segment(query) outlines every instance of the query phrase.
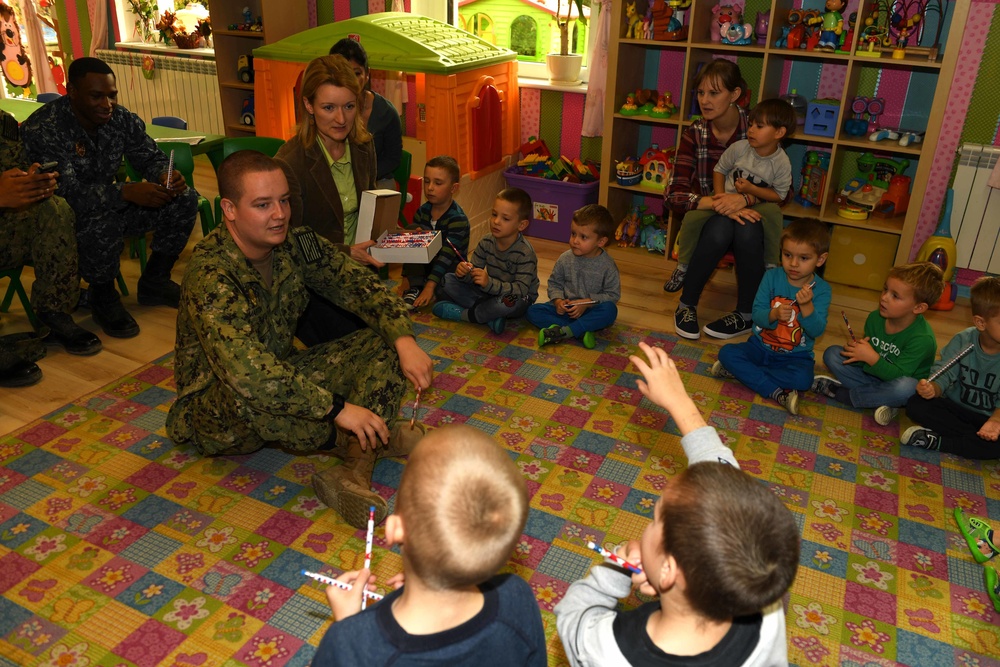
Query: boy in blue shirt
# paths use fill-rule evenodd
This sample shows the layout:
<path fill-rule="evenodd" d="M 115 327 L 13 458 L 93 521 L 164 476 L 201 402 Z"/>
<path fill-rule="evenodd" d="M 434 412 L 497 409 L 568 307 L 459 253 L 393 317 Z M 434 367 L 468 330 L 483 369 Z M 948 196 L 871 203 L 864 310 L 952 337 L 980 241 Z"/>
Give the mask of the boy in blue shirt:
<path fill-rule="evenodd" d="M 614 261 L 604 248 L 615 229 L 614 219 L 605 207 L 597 204 L 589 204 L 576 211 L 571 222 L 570 248 L 558 258 L 549 277 L 547 286 L 550 302 L 532 304 L 524 315 L 528 321 L 539 328 L 538 343 L 542 346 L 571 338 L 580 339 L 586 349 L 593 349 L 597 343 L 593 332 L 612 326 L 617 317 L 617 302 L 621 296 L 619 272 Z"/>
<path fill-rule="evenodd" d="M 403 264 L 402 275 L 407 278 L 408 288 L 403 294 L 403 299 L 413 310 L 433 303 L 435 290 L 443 281 L 444 275 L 455 270 L 459 260 L 455 247 L 463 257 L 467 255 L 470 232 L 470 224 L 464 211 L 454 198 L 459 188 L 460 170 L 457 161 L 453 157 L 441 155 L 433 158 L 425 164 L 423 180 L 425 203 L 419 207 L 407 229 L 423 231 L 440 231 L 442 236 L 442 248 L 429 264 Z"/>
<path fill-rule="evenodd" d="M 798 392 L 811 388 L 814 371 L 814 341 L 826 328 L 831 289 L 828 283 L 815 274 L 815 270 L 824 264 L 828 256 L 830 237 L 826 224 L 812 217 L 793 221 L 784 231 L 781 238 L 781 266 L 766 272 L 757 291 L 753 307 L 753 331 L 750 341 L 723 346 L 719 352 L 719 359 L 712 367 L 711 374 L 716 377 L 733 377 L 763 396 L 768 396 L 780 404 L 792 415 L 798 414 Z"/>
<path fill-rule="evenodd" d="M 336 620 L 323 637 L 312 662 L 313 667 L 372 665 L 470 665 L 476 667 L 546 667 L 547 659 L 546 640 L 538 604 L 528 583 L 516 575 L 496 573 L 508 560 L 524 528 L 529 511 L 525 480 L 505 451 L 483 432 L 461 424 L 430 431 L 415 447 L 409 457 L 397 492 L 395 513 L 386 518 L 385 535 L 388 545 L 402 544 L 403 576 L 397 575 L 387 583 L 402 586 L 372 606 L 360 612 L 363 589 L 375 580 L 367 569 L 343 573 L 338 580 L 354 585 L 350 592 L 329 585 L 325 592 Z"/>

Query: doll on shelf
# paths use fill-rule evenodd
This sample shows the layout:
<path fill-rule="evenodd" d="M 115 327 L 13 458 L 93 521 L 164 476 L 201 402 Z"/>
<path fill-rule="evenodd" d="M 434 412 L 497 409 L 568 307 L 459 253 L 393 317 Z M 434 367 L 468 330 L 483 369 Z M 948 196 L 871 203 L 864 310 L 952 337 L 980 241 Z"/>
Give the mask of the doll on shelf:
<path fill-rule="evenodd" d="M 821 16 L 822 21 L 821 26 L 821 31 L 818 46 L 822 51 L 833 52 L 840 46 L 840 37 L 843 31 L 844 21 L 842 13 L 845 9 L 847 4 L 847 0 L 826 0 L 825 7 L 826 11 Z"/>
<path fill-rule="evenodd" d="M 639 113 L 639 108 L 636 102 L 636 97 L 635 93 L 627 93 L 625 101 L 619 111 L 620 114 L 625 115 L 635 115 Z"/>

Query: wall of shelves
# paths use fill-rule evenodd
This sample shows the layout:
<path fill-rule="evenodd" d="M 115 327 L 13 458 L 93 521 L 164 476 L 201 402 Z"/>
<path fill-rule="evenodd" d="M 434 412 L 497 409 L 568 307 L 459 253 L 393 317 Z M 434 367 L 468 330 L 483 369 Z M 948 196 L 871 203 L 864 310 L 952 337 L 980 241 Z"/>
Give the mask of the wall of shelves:
<path fill-rule="evenodd" d="M 602 160 L 604 166 L 599 200 L 620 220 L 634 204 L 645 205 L 651 212 L 663 213 L 662 193 L 641 187 L 624 187 L 616 184 L 614 164 L 630 156 L 637 157 L 654 141 L 662 147 L 677 146 L 682 132 L 691 124 L 693 93 L 690 84 L 699 66 L 718 57 L 735 57 L 750 88 L 752 103 L 789 93 L 794 88 L 806 98 L 829 97 L 839 101 L 837 130 L 833 138 L 805 133 L 802 125 L 784 147 L 793 165 L 794 187 L 801 185 L 800 167 L 807 149 L 830 152 L 830 166 L 820 207 L 806 206 L 792 201 L 783 208 L 786 218 L 817 217 L 830 224 L 835 235 L 837 227 L 864 229 L 891 236 L 884 240 L 895 247 L 895 263 L 905 262 L 908 258 L 933 155 L 957 61 L 961 35 L 969 10 L 967 2 L 947 2 L 948 13 L 942 25 L 941 48 L 935 60 L 929 60 L 926 51 L 907 50 L 904 59 L 892 59 L 890 49 L 877 58 L 856 55 L 857 30 L 851 42 L 835 53 L 779 48 L 775 45 L 793 0 L 750 0 L 744 14 L 745 22 L 755 25 L 756 12 L 770 9 L 772 18 L 766 44 L 730 45 L 712 42 L 709 36 L 716 0 L 694 0 L 683 21 L 689 26 L 688 40 L 672 42 L 626 39 L 625 0 L 613 0 Z M 857 172 L 856 160 L 864 151 L 910 161 L 904 173 L 912 179 L 910 203 L 905 215 L 887 219 L 851 220 L 838 216 L 834 199 L 848 179 Z M 871 96 L 877 91 L 887 102 L 878 124 L 925 132 L 923 143 L 903 147 L 894 141 L 873 142 L 844 133 L 844 120 L 851 117 L 851 102 L 856 95 Z M 639 88 L 669 89 L 679 111 L 666 120 L 618 113 L 627 93 Z M 939 17 L 929 15 L 920 47 L 929 45 Z M 873 4 L 872 0 L 863 0 L 858 8 L 861 26 Z M 679 221 L 670 220 L 667 237 L 672 244 Z M 822 2 L 805 2 L 806 7 L 822 8 Z"/>
<path fill-rule="evenodd" d="M 243 136 L 255 134 L 255 126 L 243 123 L 244 100 L 253 98 L 255 85 L 239 80 L 237 66 L 240 55 L 252 55 L 252 50 L 308 29 L 308 13 L 304 10 L 289 11 L 287 4 L 277 0 L 213 0 L 210 8 L 221 101 L 226 134 L 230 136 Z M 243 24 L 243 9 L 249 7 L 254 19 L 262 17 L 263 31 L 230 30 L 227 26 Z"/>

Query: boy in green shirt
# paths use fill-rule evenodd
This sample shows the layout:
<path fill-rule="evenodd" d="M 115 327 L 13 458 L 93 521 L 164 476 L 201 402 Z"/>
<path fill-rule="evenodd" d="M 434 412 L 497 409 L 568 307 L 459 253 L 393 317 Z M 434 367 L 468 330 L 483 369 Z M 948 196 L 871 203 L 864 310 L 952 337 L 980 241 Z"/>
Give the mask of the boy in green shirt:
<path fill-rule="evenodd" d="M 831 346 L 824 352 L 824 363 L 835 377 L 817 375 L 811 390 L 857 408 L 875 408 L 875 421 L 881 425 L 887 425 L 915 392 L 918 378 L 926 377 L 936 356 L 937 340 L 923 313 L 941 297 L 944 286 L 941 269 L 930 262 L 920 262 L 891 268 L 879 299 L 879 308 L 868 316 L 864 326 L 864 337 L 858 341 L 853 338 L 843 346 Z"/>

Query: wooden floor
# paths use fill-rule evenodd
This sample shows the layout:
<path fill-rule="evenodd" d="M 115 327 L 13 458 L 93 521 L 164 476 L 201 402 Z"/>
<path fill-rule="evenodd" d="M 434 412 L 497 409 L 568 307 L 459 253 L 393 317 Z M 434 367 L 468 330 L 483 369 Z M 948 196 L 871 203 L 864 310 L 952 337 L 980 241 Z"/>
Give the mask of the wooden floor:
<path fill-rule="evenodd" d="M 31 387 L 15 389 L 0 388 L 0 434 L 6 434 L 101 387 L 174 349 L 176 310 L 164 307 L 143 307 L 135 302 L 135 286 L 139 271 L 137 261 L 123 258 L 121 267 L 131 293 L 123 302 L 140 324 L 141 332 L 137 338 L 123 340 L 106 337 L 85 310 L 75 316 L 81 325 L 101 336 L 105 350 L 92 357 L 71 356 L 58 347 L 49 348 L 49 355 L 38 363 L 44 373 L 43 381 Z M 673 262 L 641 249 L 612 247 L 611 251 L 621 272 L 622 296 L 619 306 L 619 322 L 633 326 L 673 332 L 673 315 L 679 295 L 665 293 L 661 288 L 673 268 Z M 835 286 L 828 327 L 816 346 L 818 360 L 827 346 L 842 343 L 847 334 L 839 313 L 844 309 L 857 333 L 861 332 L 867 313 L 876 307 L 878 292 Z M 735 302 L 733 277 L 731 271 L 718 271 L 704 292 L 699 308 L 699 316 L 704 324 L 731 309 Z M 963 300 L 950 312 L 931 312 L 928 317 L 942 346 L 958 331 L 968 326 L 971 321 L 968 302 Z M 530 239 L 539 257 L 539 275 L 544 285 L 556 259 L 566 248 L 565 244 L 539 239 Z M 196 158 L 195 182 L 201 194 L 213 201 L 217 192 L 214 172 L 204 155 Z M 3 334 L 29 330 L 30 326 L 19 303 L 14 303 L 9 314 L 3 314 Z M 191 248 L 202 236 L 197 224 L 188 249 L 182 256 L 174 276 L 178 281 Z M 31 269 L 25 269 L 25 287 L 32 281 Z M 703 336 L 701 340 L 716 344 L 723 343 Z"/>

